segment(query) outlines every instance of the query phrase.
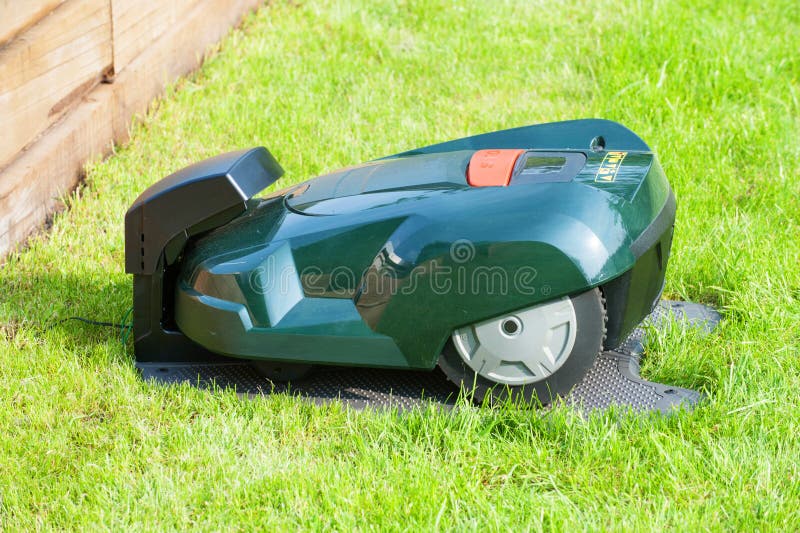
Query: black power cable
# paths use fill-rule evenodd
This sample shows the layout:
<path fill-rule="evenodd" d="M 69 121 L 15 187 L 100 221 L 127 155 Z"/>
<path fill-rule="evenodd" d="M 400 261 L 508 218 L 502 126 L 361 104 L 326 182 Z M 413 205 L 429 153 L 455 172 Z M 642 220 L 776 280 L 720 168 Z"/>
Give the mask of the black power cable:
<path fill-rule="evenodd" d="M 71 316 L 66 318 L 65 318 L 58 321 L 59 324 L 73 320 L 82 322 L 89 325 L 98 326 L 120 328 L 120 329 L 125 327 L 125 324 L 92 320 L 87 318 L 76 316 Z"/>
<path fill-rule="evenodd" d="M 55 324 L 62 324 L 69 321 L 78 321 L 88 325 L 103 327 L 109 327 L 121 330 L 120 331 L 120 340 L 125 345 L 132 329 L 133 323 L 128 321 L 129 318 L 133 310 L 132 306 L 123 316 L 120 323 L 95 320 L 78 316 L 70 316 L 57 321 Z"/>

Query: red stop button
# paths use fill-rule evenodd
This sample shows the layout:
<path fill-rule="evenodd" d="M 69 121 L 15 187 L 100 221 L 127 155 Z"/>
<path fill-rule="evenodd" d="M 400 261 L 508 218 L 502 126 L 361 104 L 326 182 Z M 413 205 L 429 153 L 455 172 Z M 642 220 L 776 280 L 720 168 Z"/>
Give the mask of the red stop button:
<path fill-rule="evenodd" d="M 507 186 L 510 182 L 516 161 L 525 150 L 519 149 L 488 149 L 475 152 L 470 161 L 467 172 L 467 180 L 470 185 L 475 187 L 496 186 Z"/>

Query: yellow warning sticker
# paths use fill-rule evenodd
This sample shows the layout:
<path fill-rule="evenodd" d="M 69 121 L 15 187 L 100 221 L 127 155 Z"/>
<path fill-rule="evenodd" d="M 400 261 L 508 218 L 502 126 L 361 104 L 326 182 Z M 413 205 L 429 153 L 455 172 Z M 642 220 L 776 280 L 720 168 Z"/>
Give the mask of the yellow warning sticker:
<path fill-rule="evenodd" d="M 615 151 L 610 151 L 605 156 L 596 174 L 595 182 L 613 182 L 621 165 L 627 154 L 627 152 Z"/>

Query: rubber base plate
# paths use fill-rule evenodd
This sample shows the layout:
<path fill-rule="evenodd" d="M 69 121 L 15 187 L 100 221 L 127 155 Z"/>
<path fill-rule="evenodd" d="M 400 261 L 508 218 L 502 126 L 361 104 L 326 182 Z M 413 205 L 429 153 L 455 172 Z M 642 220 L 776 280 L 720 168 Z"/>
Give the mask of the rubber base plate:
<path fill-rule="evenodd" d="M 309 377 L 292 383 L 272 382 L 260 375 L 245 361 L 230 358 L 230 362 L 209 364 L 191 362 L 179 363 L 136 363 L 143 378 L 166 384 L 187 383 L 203 388 L 232 388 L 243 396 L 283 393 L 300 396 L 318 404 L 339 401 L 357 409 L 368 407 L 396 407 L 402 410 L 434 404 L 449 408 L 455 405 L 459 391 L 440 371 L 413 371 L 342 367 L 321 367 Z M 585 411 L 608 408 L 613 405 L 638 411 L 653 411 L 668 412 L 676 408 L 692 408 L 701 398 L 700 392 L 643 380 L 639 375 L 639 364 L 644 351 L 645 328 L 639 326 L 619 348 L 601 353 L 593 368 L 563 401 L 567 404 Z M 698 304 L 665 300 L 661 302 L 643 324 L 662 327 L 673 319 L 710 332 L 720 320 L 720 315 L 714 309 Z"/>

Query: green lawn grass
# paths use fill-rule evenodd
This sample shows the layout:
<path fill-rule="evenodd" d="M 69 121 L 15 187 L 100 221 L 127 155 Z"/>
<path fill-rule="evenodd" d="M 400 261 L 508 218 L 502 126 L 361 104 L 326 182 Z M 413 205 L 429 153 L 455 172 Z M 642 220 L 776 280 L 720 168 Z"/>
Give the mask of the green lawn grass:
<path fill-rule="evenodd" d="M 85 184 L 69 198 L 50 228 L 0 267 L 0 527 L 10 530 L 39 528 L 146 529 L 352 529 L 626 529 L 795 530 L 800 528 L 800 13 L 797 1 L 599 2 L 572 3 L 332 2 L 266 6 L 232 33 L 198 73 L 174 87 L 147 117 L 132 126 L 132 140 L 107 160 L 90 166 Z M 725 317 L 719 330 L 707 338 L 676 328 L 652 338 L 643 371 L 647 378 L 705 391 L 708 399 L 694 411 L 670 417 L 603 415 L 584 420 L 562 407 L 547 414 L 511 409 L 413 413 L 353 412 L 336 405 L 317 407 L 286 397 L 241 401 L 230 391 L 204 392 L 188 386 L 166 388 L 141 382 L 133 366 L 131 345 L 123 347 L 115 331 L 57 320 L 72 314 L 117 321 L 131 305 L 131 279 L 123 271 L 123 212 L 143 188 L 178 168 L 220 152 L 264 143 L 288 170 L 283 185 L 335 168 L 441 140 L 524 124 L 585 117 L 619 120 L 641 135 L 658 153 L 679 199 L 678 219 L 666 295 L 717 305 Z"/>

